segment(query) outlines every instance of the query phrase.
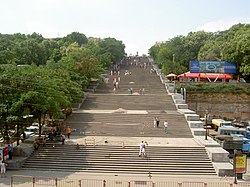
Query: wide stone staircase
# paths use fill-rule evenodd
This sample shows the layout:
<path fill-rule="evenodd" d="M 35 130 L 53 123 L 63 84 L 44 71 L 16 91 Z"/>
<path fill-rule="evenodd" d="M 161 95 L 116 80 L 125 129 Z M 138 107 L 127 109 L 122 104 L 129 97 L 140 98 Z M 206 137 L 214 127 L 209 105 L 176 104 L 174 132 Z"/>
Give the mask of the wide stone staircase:
<path fill-rule="evenodd" d="M 23 166 L 24 169 L 31 169 L 65 171 L 109 172 L 116 173 L 138 173 L 142 174 L 149 173 L 175 175 L 215 175 L 216 173 L 206 151 L 205 147 L 198 144 L 194 146 L 186 145 L 187 140 L 194 139 L 184 114 L 178 112 L 171 96 L 167 94 L 165 86 L 160 81 L 159 77 L 155 73 L 149 72 L 152 67 L 145 59 L 143 63 L 147 63 L 147 68 L 143 68 L 139 66 L 140 60 L 136 59 L 137 66 L 134 61 L 124 61 L 120 66 L 120 75 L 117 74 L 109 75 L 109 82 L 99 85 L 95 90 L 88 93 L 86 98 L 80 108 L 74 110 L 66 121 L 72 130 L 71 138 L 76 141 L 70 141 L 65 145 L 57 144 L 55 149 L 50 145 L 42 147 L 35 151 L 31 157 L 27 160 Z M 115 137 L 119 138 L 124 142 L 130 138 L 138 138 L 138 146 L 131 145 L 121 146 L 102 143 L 89 146 L 84 145 L 79 140 L 80 149 L 76 151 L 76 144 L 78 139 L 86 139 L 89 137 Z M 140 140 L 147 137 L 153 139 L 179 139 L 183 140 L 181 144 L 177 146 L 169 145 L 155 145 L 150 142 L 147 148 L 147 158 L 141 159 L 138 155 Z M 114 86 L 112 80 L 120 76 L 119 88 L 113 91 Z M 159 128 L 153 128 L 153 118 L 157 116 L 160 120 L 160 124 Z M 163 128 L 163 121 L 168 120 L 169 126 L 166 134 Z M 128 91 L 129 87 L 134 89 L 132 94 Z M 144 92 L 140 95 L 139 90 L 144 88 Z M 125 75 L 126 70 L 132 73 L 129 75 Z"/>
<path fill-rule="evenodd" d="M 167 147 L 151 146 L 147 147 L 147 157 L 143 158 L 138 156 L 138 146 L 128 146 L 124 147 L 118 146 L 81 146 L 76 150 L 76 145 L 57 145 L 56 148 L 49 146 L 40 148 L 40 150 L 35 152 L 31 158 L 24 164 L 23 168 L 56 171 L 79 172 L 117 173 L 157 174 L 174 175 L 178 174 L 189 175 L 214 175 L 215 173 L 210 161 L 207 156 L 207 154 L 202 147 Z"/>

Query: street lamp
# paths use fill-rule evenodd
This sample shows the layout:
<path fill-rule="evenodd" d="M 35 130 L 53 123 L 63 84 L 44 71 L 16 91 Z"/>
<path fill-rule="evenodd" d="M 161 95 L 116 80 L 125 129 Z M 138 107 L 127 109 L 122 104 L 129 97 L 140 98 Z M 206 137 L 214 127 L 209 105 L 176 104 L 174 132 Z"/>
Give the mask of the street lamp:
<path fill-rule="evenodd" d="M 206 129 L 205 134 L 205 140 L 209 139 L 207 138 L 208 134 L 207 122 L 208 114 L 208 110 L 206 110 L 205 113 L 205 131 Z"/>
<path fill-rule="evenodd" d="M 173 58 L 172 71 L 174 74 L 174 68 L 175 58 L 175 54 L 173 54 Z"/>
<path fill-rule="evenodd" d="M 236 159 L 237 151 L 235 148 L 233 158 L 233 162 L 234 176 L 234 184 L 237 184 L 237 179 L 236 166 Z"/>

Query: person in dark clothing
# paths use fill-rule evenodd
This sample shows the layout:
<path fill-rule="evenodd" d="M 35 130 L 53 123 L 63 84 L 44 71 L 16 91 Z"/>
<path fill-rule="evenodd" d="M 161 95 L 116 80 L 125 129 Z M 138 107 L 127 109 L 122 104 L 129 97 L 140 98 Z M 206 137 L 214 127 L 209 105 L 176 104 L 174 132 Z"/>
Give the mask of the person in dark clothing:
<path fill-rule="evenodd" d="M 10 145 L 8 145 L 8 151 L 9 159 L 12 159 L 13 151 L 13 147 Z"/>
<path fill-rule="evenodd" d="M 158 117 L 156 117 L 156 126 L 159 127 L 160 121 Z"/>

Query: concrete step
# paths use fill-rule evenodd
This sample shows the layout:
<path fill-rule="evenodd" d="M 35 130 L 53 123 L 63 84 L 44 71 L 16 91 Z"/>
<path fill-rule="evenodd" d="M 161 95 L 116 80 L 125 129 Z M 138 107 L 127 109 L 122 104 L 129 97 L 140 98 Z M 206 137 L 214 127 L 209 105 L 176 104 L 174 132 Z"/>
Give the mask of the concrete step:
<path fill-rule="evenodd" d="M 48 170 L 61 171 L 65 170 L 70 171 L 82 171 L 112 173 L 144 173 L 150 170 L 153 174 L 179 174 L 183 175 L 187 174 L 196 174 L 215 175 L 215 171 L 210 160 L 203 147 L 172 147 L 152 146 L 146 147 L 148 155 L 145 159 L 138 157 L 138 146 L 127 146 L 123 148 L 119 146 L 102 146 L 88 147 L 81 145 L 79 150 L 75 150 L 75 145 L 62 145 L 58 144 L 55 149 L 51 146 L 41 147 L 27 160 L 23 166 L 23 169 L 31 169 Z"/>
<path fill-rule="evenodd" d="M 176 104 L 185 104 L 185 100 L 181 99 L 175 99 L 174 102 Z"/>
<path fill-rule="evenodd" d="M 176 169 L 175 167 L 167 169 L 159 170 L 160 169 L 154 170 L 150 169 L 152 168 L 145 167 L 140 170 L 133 170 L 125 168 L 117 167 L 119 168 L 110 167 L 112 168 L 80 168 L 76 167 L 65 168 L 61 165 L 60 167 L 56 168 L 51 168 L 53 167 L 48 168 L 47 166 L 43 167 L 40 167 L 39 170 L 48 171 L 59 171 L 61 172 L 67 170 L 67 172 L 85 172 L 87 171 L 89 173 L 103 173 L 122 174 L 147 174 L 149 173 L 153 175 L 207 175 L 212 176 L 210 175 L 216 176 L 216 173 L 212 170 L 213 171 L 206 169 L 208 168 L 202 169 L 198 169 L 191 171 L 189 169 L 185 169 L 179 170 L 181 169 Z M 24 168 L 24 169 L 33 170 L 31 169 L 35 170 L 38 169 L 34 166 L 32 166 L 28 168 Z"/>
<path fill-rule="evenodd" d="M 192 128 L 191 130 L 194 136 L 205 136 L 206 130 L 201 128 Z"/>
<path fill-rule="evenodd" d="M 188 105 L 186 104 L 176 104 L 177 109 L 188 109 Z"/>
<path fill-rule="evenodd" d="M 199 115 L 195 114 L 185 114 L 185 117 L 187 121 L 200 121 L 200 119 Z"/>
<path fill-rule="evenodd" d="M 190 128 L 203 128 L 203 122 L 201 121 L 188 121 L 188 124 Z"/>

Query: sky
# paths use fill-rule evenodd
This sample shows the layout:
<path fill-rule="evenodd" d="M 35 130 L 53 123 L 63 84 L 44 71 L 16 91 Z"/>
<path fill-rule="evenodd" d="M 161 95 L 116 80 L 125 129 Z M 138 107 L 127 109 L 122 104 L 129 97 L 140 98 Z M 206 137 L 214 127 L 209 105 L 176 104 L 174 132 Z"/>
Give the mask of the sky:
<path fill-rule="evenodd" d="M 202 30 L 213 32 L 222 31 L 228 29 L 233 25 L 239 23 L 250 23 L 250 0 L 5 0 L 1 0 L 0 13 L 0 34 L 11 34 L 15 33 L 30 34 L 34 32 L 41 34 L 45 38 L 63 37 L 73 32 L 79 32 L 84 34 L 88 37 L 106 38 L 108 37 L 115 38 L 122 41 L 126 47 L 125 50 L 128 55 L 134 55 L 138 52 L 139 55 L 148 54 L 148 49 L 158 42 L 166 41 L 176 36 L 186 36 L 188 33 Z"/>

